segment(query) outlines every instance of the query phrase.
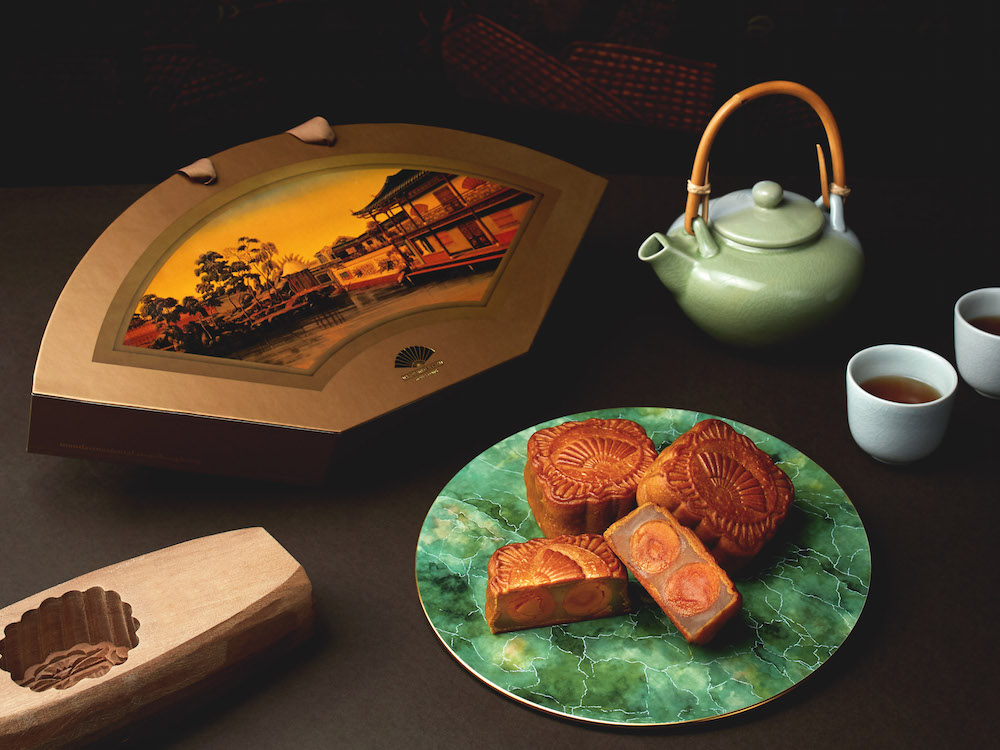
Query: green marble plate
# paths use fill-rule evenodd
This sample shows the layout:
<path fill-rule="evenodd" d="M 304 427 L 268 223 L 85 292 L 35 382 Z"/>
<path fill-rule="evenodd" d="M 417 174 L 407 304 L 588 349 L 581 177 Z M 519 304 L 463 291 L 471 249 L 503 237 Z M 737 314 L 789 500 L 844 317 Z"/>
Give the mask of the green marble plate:
<path fill-rule="evenodd" d="M 659 450 L 697 422 L 713 415 L 667 408 L 624 408 L 594 411 L 545 422 L 507 438 L 476 457 L 447 484 L 431 506 L 421 530 L 416 553 L 416 582 L 422 606 L 439 638 L 456 660 L 491 687 L 539 710 L 587 722 L 635 726 L 652 726 L 714 719 L 758 706 L 788 691 L 823 665 L 851 633 L 866 601 L 871 576 L 868 538 L 857 512 L 838 484 L 809 458 L 778 439 L 746 425 L 724 419 L 773 457 L 795 484 L 796 500 L 779 533 L 751 566 L 733 578 L 745 601 L 740 618 L 728 624 L 707 647 L 688 644 L 646 592 L 631 580 L 633 611 L 629 615 L 496 635 L 489 631 L 483 615 L 489 557 L 499 546 L 542 536 L 525 499 L 523 476 L 527 440 L 534 431 L 571 419 L 622 417 L 641 423 Z"/>

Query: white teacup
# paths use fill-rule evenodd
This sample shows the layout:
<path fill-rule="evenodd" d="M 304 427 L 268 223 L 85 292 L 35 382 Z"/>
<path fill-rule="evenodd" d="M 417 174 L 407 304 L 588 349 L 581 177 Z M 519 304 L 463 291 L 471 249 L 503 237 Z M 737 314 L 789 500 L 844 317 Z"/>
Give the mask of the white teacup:
<path fill-rule="evenodd" d="M 963 379 L 980 394 L 993 398 L 1000 398 L 1000 335 L 982 329 L 971 322 L 989 316 L 1000 316 L 1000 286 L 971 291 L 959 298 L 954 309 L 954 327 L 956 362 Z"/>
<path fill-rule="evenodd" d="M 912 462 L 928 456 L 939 446 L 946 430 L 958 381 L 956 370 L 946 359 L 931 351 L 915 346 L 895 344 L 883 344 L 857 352 L 848 362 L 846 376 L 848 419 L 853 438 L 865 452 L 882 462 L 896 464 Z M 889 399 L 905 397 L 906 382 L 878 380 L 899 377 L 912 379 L 932 389 L 924 397 L 930 399 L 919 403 L 907 403 Z M 865 387 L 883 393 L 875 396 Z M 889 389 L 880 391 L 878 384 Z"/>

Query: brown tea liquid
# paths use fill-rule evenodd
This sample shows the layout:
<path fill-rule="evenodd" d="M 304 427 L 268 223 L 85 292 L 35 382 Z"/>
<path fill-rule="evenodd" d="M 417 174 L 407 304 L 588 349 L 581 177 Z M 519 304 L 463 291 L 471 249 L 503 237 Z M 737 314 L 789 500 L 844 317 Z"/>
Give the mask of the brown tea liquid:
<path fill-rule="evenodd" d="M 872 378 L 861 383 L 861 387 L 869 393 L 879 398 L 900 403 L 911 404 L 926 403 L 937 399 L 942 396 L 935 388 L 924 382 L 907 376 L 888 375 Z"/>
<path fill-rule="evenodd" d="M 1000 335 L 1000 315 L 987 315 L 968 320 L 970 324 L 982 330 L 995 335 Z"/>

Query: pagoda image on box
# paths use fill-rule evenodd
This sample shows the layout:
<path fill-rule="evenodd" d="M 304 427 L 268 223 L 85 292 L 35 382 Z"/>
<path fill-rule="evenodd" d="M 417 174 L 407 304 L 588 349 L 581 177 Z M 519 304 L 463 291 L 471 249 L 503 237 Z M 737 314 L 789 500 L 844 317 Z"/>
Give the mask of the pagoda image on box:
<path fill-rule="evenodd" d="M 40 347 L 33 384 L 28 449 L 35 452 L 140 463 L 202 472 L 316 483 L 326 476 L 344 432 L 527 352 L 603 192 L 606 180 L 552 157 L 502 141 L 466 133 L 415 125 L 355 125 L 333 128 L 319 117 L 300 127 L 193 162 L 142 197 L 104 232 L 79 264 L 56 303 Z"/>
<path fill-rule="evenodd" d="M 215 690 L 267 653 L 280 656 L 309 637 L 314 619 L 312 586 L 302 567 L 262 528 L 246 528 L 189 541 L 94 571 L 0 610 L 0 746 L 7 750 L 72 746 L 109 736 L 138 719 L 194 694 L 209 681 Z"/>

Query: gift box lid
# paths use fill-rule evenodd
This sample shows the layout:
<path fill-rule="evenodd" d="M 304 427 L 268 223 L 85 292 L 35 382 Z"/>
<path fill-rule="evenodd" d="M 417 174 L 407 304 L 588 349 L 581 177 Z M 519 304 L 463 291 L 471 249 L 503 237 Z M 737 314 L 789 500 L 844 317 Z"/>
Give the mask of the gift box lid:
<path fill-rule="evenodd" d="M 319 117 L 297 129 L 232 148 L 179 170 L 134 203 L 96 240 L 68 281 L 53 310 L 39 350 L 33 382 L 33 396 L 339 433 L 527 351 L 603 192 L 606 180 L 565 162 L 521 146 L 465 132 L 405 124 L 330 125 Z"/>

